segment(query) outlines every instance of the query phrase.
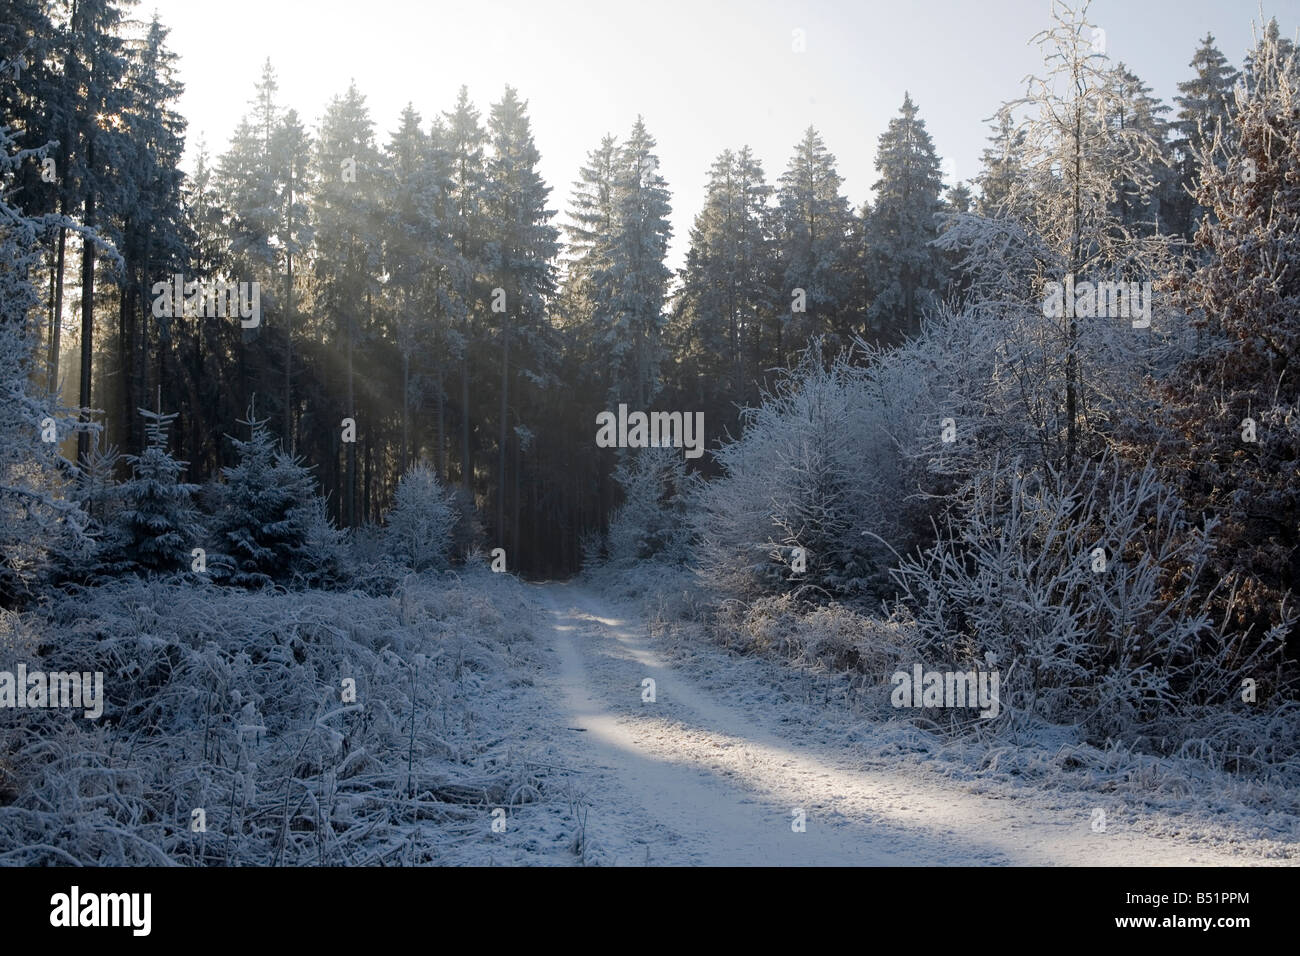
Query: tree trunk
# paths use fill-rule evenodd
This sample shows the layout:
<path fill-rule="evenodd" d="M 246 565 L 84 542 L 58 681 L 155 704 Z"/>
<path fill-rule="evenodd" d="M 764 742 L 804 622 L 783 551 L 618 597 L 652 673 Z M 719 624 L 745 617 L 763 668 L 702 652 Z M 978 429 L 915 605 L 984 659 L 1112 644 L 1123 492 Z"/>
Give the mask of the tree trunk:
<path fill-rule="evenodd" d="M 296 442 L 294 432 L 291 371 L 292 363 L 292 334 L 294 325 L 293 280 L 293 255 L 291 249 L 286 249 L 286 284 L 285 339 L 284 415 L 285 419 L 284 443 L 292 455 L 296 452 Z M 293 194 L 291 184 L 288 191 L 289 227 L 288 242 L 292 243 L 293 233 L 292 218 Z"/>
<path fill-rule="evenodd" d="M 464 323 L 464 353 L 461 360 L 461 406 L 462 428 L 462 454 L 461 471 L 462 485 L 466 492 L 473 494 L 470 436 L 469 377 L 469 325 L 468 317 Z"/>
<path fill-rule="evenodd" d="M 51 333 L 49 344 L 47 392 L 54 397 L 59 390 L 58 375 L 60 355 L 66 244 L 66 229 L 60 225 L 58 231 L 56 265 L 51 277 L 53 289 L 52 300 Z M 63 198 L 60 198 L 60 215 L 64 212 Z"/>
<path fill-rule="evenodd" d="M 440 353 L 436 363 L 437 417 L 436 433 L 437 445 L 437 458 L 439 478 L 445 484 L 449 483 L 446 465 L 445 410 L 445 401 L 444 388 L 445 376 L 444 372 L 445 364 Z"/>
<path fill-rule="evenodd" d="M 356 501 L 357 481 L 356 470 L 357 462 L 355 434 L 354 440 L 346 444 L 346 511 L 347 527 L 356 527 Z M 354 344 L 354 319 L 349 311 L 347 342 L 347 399 L 348 417 L 356 424 L 356 414 L 354 395 L 354 366 L 353 362 Z"/>
<path fill-rule="evenodd" d="M 401 429 L 400 468 L 401 474 L 405 475 L 408 467 L 409 419 L 409 379 L 410 359 L 409 350 L 404 349 L 402 356 L 402 412 Z"/>
<path fill-rule="evenodd" d="M 497 533 L 503 547 L 506 531 L 505 520 L 506 470 L 508 424 L 508 368 L 510 333 L 508 314 L 503 314 L 502 329 L 503 337 L 502 352 L 499 439 L 499 460 L 497 496 L 498 503 L 497 514 Z"/>
<path fill-rule="evenodd" d="M 79 403 L 81 407 L 79 421 L 83 426 L 78 435 L 78 461 L 84 466 L 90 450 L 90 433 L 85 427 L 90 422 L 89 411 L 92 404 L 92 361 L 93 357 L 95 248 L 93 240 L 88 238 L 83 241 L 82 256 L 82 298 L 81 357 Z M 83 225 L 88 229 L 93 229 L 95 218 L 95 204 L 94 189 L 92 184 L 88 188 L 84 206 Z M 94 170 L 94 144 L 92 140 L 88 147 L 88 168 Z"/>

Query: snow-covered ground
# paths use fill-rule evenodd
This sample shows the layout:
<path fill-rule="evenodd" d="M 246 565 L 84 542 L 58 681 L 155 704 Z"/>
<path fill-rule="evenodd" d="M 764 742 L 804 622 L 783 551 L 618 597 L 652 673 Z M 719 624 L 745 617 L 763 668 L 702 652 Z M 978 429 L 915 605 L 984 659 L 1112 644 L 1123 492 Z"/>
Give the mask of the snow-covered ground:
<path fill-rule="evenodd" d="M 142 581 L 77 595 L 42 611 L 0 618 L 0 646 L 7 659 L 106 671 L 107 707 L 100 722 L 52 712 L 13 711 L 0 716 L 0 864 L 603 865 L 1290 864 L 1300 835 L 1293 794 L 1063 742 L 1022 746 L 941 738 L 844 693 L 845 675 L 804 672 L 775 656 L 733 653 L 688 626 L 671 627 L 614 581 L 529 584 L 479 568 L 459 575 L 412 576 L 391 595 L 235 591 Z M 357 701 L 340 701 L 341 678 L 356 678 Z M 195 808 L 204 809 L 205 831 L 190 826 Z M 644 700 L 647 678 L 654 680 L 654 701 Z"/>
<path fill-rule="evenodd" d="M 554 687 L 552 762 L 569 768 L 586 807 L 587 859 L 616 864 L 915 865 L 1133 865 L 1290 863 L 1295 858 L 1296 819 L 1289 814 L 1255 813 L 1221 803 L 1209 817 L 1176 806 L 1160 807 L 1109 785 L 1073 787 L 1052 776 L 1050 788 L 1001 779 L 997 773 L 954 772 L 951 753 L 940 759 L 929 736 L 897 722 L 870 724 L 824 700 L 797 699 L 802 678 L 775 660 L 741 657 L 708 646 L 674 647 L 669 654 L 654 645 L 635 605 L 615 602 L 580 584 L 548 584 L 536 590 L 549 610 L 553 658 L 540 680 Z M 643 679 L 655 680 L 655 702 L 643 701 Z M 1093 831 L 1097 807 L 1106 813 L 1105 831 Z M 804 811 L 805 832 L 792 829 L 796 809 Z"/>

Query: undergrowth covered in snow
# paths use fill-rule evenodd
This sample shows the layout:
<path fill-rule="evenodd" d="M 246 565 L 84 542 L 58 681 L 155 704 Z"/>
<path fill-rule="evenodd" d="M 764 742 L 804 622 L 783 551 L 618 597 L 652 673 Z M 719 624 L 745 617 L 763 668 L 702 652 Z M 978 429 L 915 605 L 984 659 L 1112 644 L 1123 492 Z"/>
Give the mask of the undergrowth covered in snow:
<path fill-rule="evenodd" d="M 516 579 L 475 569 L 465 575 L 409 576 L 389 594 L 235 590 L 162 579 L 127 579 L 55 599 L 40 609 L 0 617 L 0 644 L 6 661 L 46 671 L 103 672 L 105 707 L 99 720 L 86 719 L 80 710 L 10 710 L 0 734 L 0 864 L 382 865 L 451 862 L 489 838 L 492 808 L 518 808 L 538 799 L 545 783 L 509 744 L 506 717 L 529 690 L 536 652 L 532 607 Z M 347 700 L 345 680 L 355 681 L 355 701 Z"/>

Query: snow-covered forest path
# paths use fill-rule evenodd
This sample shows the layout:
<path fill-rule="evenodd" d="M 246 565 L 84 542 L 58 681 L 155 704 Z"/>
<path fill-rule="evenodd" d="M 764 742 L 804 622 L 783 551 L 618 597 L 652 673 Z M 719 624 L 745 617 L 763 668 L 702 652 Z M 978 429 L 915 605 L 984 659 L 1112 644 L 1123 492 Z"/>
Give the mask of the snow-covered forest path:
<path fill-rule="evenodd" d="M 736 682 L 716 670 L 753 663 L 724 655 L 708 656 L 706 666 L 673 667 L 653 648 L 646 629 L 631 610 L 615 606 L 581 584 L 538 585 L 540 600 L 553 616 L 554 673 L 548 675 L 560 736 L 551 749 L 571 772 L 572 801 L 585 815 L 586 843 L 608 862 L 624 864 L 791 865 L 952 865 L 1237 864 L 1265 861 L 1257 848 L 1198 840 L 1171 821 L 1146 813 L 1093 833 L 1086 800 L 1028 787 L 989 788 L 979 794 L 951 779 L 854 753 L 797 724 L 783 726 L 778 697 L 768 686 L 737 695 Z M 643 679 L 654 679 L 655 702 L 643 701 Z M 806 831 L 792 830 L 795 809 L 805 812 Z M 722 693 L 705 691 L 704 685 L 729 689 Z"/>

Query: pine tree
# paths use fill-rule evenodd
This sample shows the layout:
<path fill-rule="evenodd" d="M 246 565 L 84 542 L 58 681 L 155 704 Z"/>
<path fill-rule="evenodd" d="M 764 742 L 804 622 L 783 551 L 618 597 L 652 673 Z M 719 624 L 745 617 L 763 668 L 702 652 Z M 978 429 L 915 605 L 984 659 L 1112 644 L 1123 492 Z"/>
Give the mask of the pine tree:
<path fill-rule="evenodd" d="M 283 305 L 280 318 L 284 339 L 284 376 L 282 438 L 291 454 L 296 447 L 295 416 L 293 393 L 293 338 L 297 324 L 297 297 L 295 267 L 307 254 L 313 235 L 308 198 L 311 188 L 311 140 L 295 110 L 290 109 L 280 119 L 270 139 L 269 161 L 274 174 L 277 213 L 273 235 L 276 250 L 284 266 Z"/>
<path fill-rule="evenodd" d="M 198 512 L 193 503 L 193 496 L 198 487 L 179 480 L 188 463 L 173 458 L 168 450 L 168 431 L 177 415 L 139 409 L 145 420 L 146 448 L 138 455 L 127 455 L 134 476 L 119 487 L 124 504 L 116 519 L 121 531 L 122 549 L 107 562 L 120 570 L 167 573 L 190 569 L 192 548 L 200 546 L 204 536 Z"/>
<path fill-rule="evenodd" d="M 223 469 L 222 510 L 214 531 L 218 551 L 232 564 L 227 576 L 231 584 L 253 588 L 288 580 L 306 559 L 309 518 L 316 489 L 310 470 L 278 445 L 268 425 L 269 419 L 257 419 L 252 408 L 240 423 L 251 429 L 248 440 L 231 439 L 239 458 L 236 465 Z"/>
<path fill-rule="evenodd" d="M 521 374 L 535 385 L 543 384 L 553 374 L 555 345 L 545 313 L 546 303 L 555 291 L 554 259 L 558 253 L 558 230 L 549 223 L 554 214 L 546 205 L 550 190 L 536 169 L 541 157 L 533 140 L 525 102 L 519 99 L 515 90 L 507 85 L 502 99 L 493 105 L 488 127 L 493 151 L 487 166 L 486 201 L 493 240 L 486 263 L 490 284 L 504 293 L 504 311 L 500 313 L 499 344 L 501 358 L 499 384 L 497 499 L 497 535 L 506 542 L 507 456 L 511 422 L 510 401 L 512 380 Z M 517 490 L 514 497 L 517 526 L 519 501 Z M 510 544 L 517 548 L 519 543 L 511 536 Z"/>
<path fill-rule="evenodd" d="M 57 165 L 68 188 L 60 201 L 60 211 L 67 213 L 80 203 L 82 227 L 93 231 L 105 214 L 130 202 L 133 184 L 121 172 L 125 167 L 124 157 L 129 151 L 121 116 L 129 101 L 129 89 L 124 82 L 128 66 L 120 24 L 132 0 L 80 0 L 72 8 L 67 30 L 63 80 L 75 97 L 66 107 L 65 124 L 60 139 L 68 144 Z M 89 423 L 94 402 L 93 385 L 96 267 L 99 244 L 83 235 L 81 254 L 81 305 L 79 401 L 82 425 Z M 84 427 L 78 431 L 78 459 L 89 452 L 90 430 Z M 62 264 L 58 281 L 62 282 Z"/>
<path fill-rule="evenodd" d="M 1178 173 L 1176 199 L 1171 231 L 1189 240 L 1205 211 L 1192 198 L 1199 170 L 1195 156 L 1204 152 L 1207 141 L 1212 140 L 1218 130 L 1226 131 L 1230 120 L 1234 88 L 1240 76 L 1215 45 L 1213 34 L 1207 34 L 1188 65 L 1196 72 L 1193 78 L 1178 84 L 1180 95 L 1173 98 L 1178 110 L 1175 126 L 1176 133 L 1172 146 Z"/>
<path fill-rule="evenodd" d="M 695 219 L 672 330 L 679 367 L 687 378 L 681 384 L 685 396 L 695 400 L 704 411 L 712 433 L 721 434 L 725 424 L 735 422 L 735 405 L 756 401 L 762 388 L 762 370 L 780 358 L 781 341 L 775 331 L 765 353 L 762 340 L 763 327 L 777 310 L 775 245 L 772 236 L 771 188 L 765 181 L 761 166 L 747 147 L 736 153 L 726 149 L 712 165 L 705 206 Z"/>
<path fill-rule="evenodd" d="M 334 341 L 343 351 L 346 393 L 343 405 L 346 417 L 358 422 L 355 373 L 357 347 L 369 332 L 377 291 L 382 249 L 379 231 L 380 215 L 377 192 L 382 176 L 381 156 L 374 142 L 372 121 L 362 95 L 353 83 L 344 95 L 335 97 L 328 105 L 315 146 L 316 304 L 326 319 Z M 358 523 L 358 442 L 345 443 L 346 478 L 343 484 L 343 525 L 354 528 Z"/>
<path fill-rule="evenodd" d="M 392 508 L 388 514 L 386 534 L 389 553 L 404 567 L 416 572 L 441 569 L 446 566 L 454 531 L 460 518 L 451 494 L 440 484 L 432 468 L 426 462 L 417 462 L 400 478 Z"/>
<path fill-rule="evenodd" d="M 915 333 L 923 313 L 935 307 L 948 282 L 943 255 L 932 243 L 939 233 L 939 217 L 942 213 L 940 163 L 930 136 L 910 96 L 906 94 L 899 115 L 880 137 L 875 167 L 880 175 L 874 187 L 876 197 L 867 223 L 868 281 L 874 293 L 867 320 L 874 336 L 887 341 Z"/>
<path fill-rule="evenodd" d="M 779 327 L 775 351 L 784 365 L 815 336 L 828 335 L 847 345 L 861 312 L 860 303 L 854 301 L 855 226 L 849 202 L 841 193 L 842 179 L 836 170 L 836 161 L 815 129 L 809 126 L 780 179 L 774 228 L 779 282 L 776 306 L 784 328 Z M 794 312 L 795 289 L 803 289 L 803 311 Z"/>
<path fill-rule="evenodd" d="M 599 407 L 604 406 L 613 383 L 612 363 L 606 350 L 603 333 L 612 321 L 614 246 L 617 234 L 617 177 L 620 151 L 615 137 L 607 134 L 596 149 L 590 151 L 573 187 L 567 226 L 567 266 L 561 314 L 570 338 L 570 347 L 580 359 L 577 366 L 583 378 L 582 394 L 590 394 Z"/>
<path fill-rule="evenodd" d="M 1131 233 L 1150 236 L 1159 231 L 1168 232 L 1170 219 L 1176 218 L 1172 207 L 1176 193 L 1175 174 L 1172 168 L 1168 145 L 1169 125 L 1163 116 L 1170 108 L 1151 95 L 1151 89 L 1121 62 L 1114 67 L 1110 74 L 1115 96 L 1106 120 L 1120 137 L 1133 130 L 1142 137 L 1142 146 L 1134 150 L 1129 162 L 1136 170 L 1136 178 L 1125 178 L 1116 183 L 1114 214 L 1122 226 Z"/>
<path fill-rule="evenodd" d="M 992 134 L 988 137 L 990 144 L 982 153 L 982 170 L 976 180 L 981 193 L 975 208 L 979 215 L 990 218 L 1002 216 L 1025 217 L 1027 211 L 1008 208 L 1009 201 L 1016 192 L 1016 184 L 1024 178 L 1025 131 L 1017 126 L 1011 108 L 1004 106 L 997 111 Z"/>
<path fill-rule="evenodd" d="M 120 279 L 118 349 L 120 404 L 124 439 L 128 447 L 142 447 L 133 412 L 153 391 L 151 384 L 169 385 L 166 365 L 177 330 L 171 318 L 155 319 L 152 314 L 152 285 L 159 277 L 187 271 L 193 240 L 183 210 L 183 175 L 179 166 L 184 151 L 186 122 L 173 108 L 183 89 L 175 76 L 177 56 L 166 48 L 167 31 L 155 17 L 150 23 L 143 43 L 130 54 L 128 77 L 130 100 L 123 117 L 129 148 L 118 171 L 130 194 L 121 197 L 115 219 L 120 225 L 119 249 L 124 261 Z M 168 399 L 183 398 L 168 392 Z"/>
<path fill-rule="evenodd" d="M 390 138 L 385 157 L 386 188 L 384 192 L 384 261 L 397 348 L 401 357 L 401 439 L 399 457 L 400 475 L 406 472 L 410 450 L 411 365 L 416 351 L 422 344 L 420 333 L 429 323 L 428 306 L 429 273 L 439 268 L 435 258 L 443 233 L 437 217 L 438 196 L 428 137 L 422 129 L 419 115 L 409 103 L 402 113 L 400 127 Z"/>
<path fill-rule="evenodd" d="M 614 389 L 623 400 L 636 401 L 636 407 L 646 408 L 659 388 L 660 338 L 664 323 L 663 309 L 671 273 L 665 263 L 671 231 L 669 190 L 659 170 L 655 141 L 640 116 L 620 151 L 615 187 L 616 234 L 611 251 L 612 290 L 609 325 L 604 334 L 616 369 Z"/>
<path fill-rule="evenodd" d="M 486 254 L 484 193 L 485 189 L 484 145 L 487 135 L 480 122 L 480 115 L 469 100 L 467 87 L 461 86 L 454 112 L 446 113 L 441 145 L 447 185 L 443 221 L 453 237 L 454 259 L 449 270 L 447 306 L 449 325 L 448 347 L 459 363 L 461 446 L 460 467 L 461 487 L 473 497 L 473 450 L 471 442 L 471 356 L 478 339 L 476 315 L 486 311 L 485 286 L 482 279 Z"/>

